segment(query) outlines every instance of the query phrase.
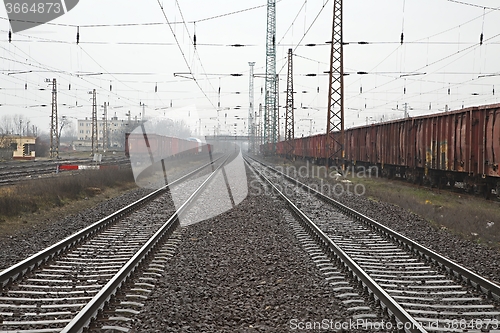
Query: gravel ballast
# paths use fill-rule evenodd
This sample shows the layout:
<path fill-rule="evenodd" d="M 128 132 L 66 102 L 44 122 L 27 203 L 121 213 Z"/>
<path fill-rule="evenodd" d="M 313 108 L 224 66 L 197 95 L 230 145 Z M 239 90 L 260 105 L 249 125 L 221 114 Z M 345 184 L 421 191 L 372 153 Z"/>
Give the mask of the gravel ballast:
<path fill-rule="evenodd" d="M 136 320 L 133 332 L 291 332 L 299 325 L 326 320 L 339 321 L 349 317 L 339 299 L 334 297 L 331 287 L 298 242 L 283 217 L 284 204 L 264 195 L 249 195 L 243 202 L 230 211 L 208 220 L 187 226 L 183 233 L 183 239 L 175 256 L 170 259 L 163 277 L 157 282 L 156 287 Z"/>

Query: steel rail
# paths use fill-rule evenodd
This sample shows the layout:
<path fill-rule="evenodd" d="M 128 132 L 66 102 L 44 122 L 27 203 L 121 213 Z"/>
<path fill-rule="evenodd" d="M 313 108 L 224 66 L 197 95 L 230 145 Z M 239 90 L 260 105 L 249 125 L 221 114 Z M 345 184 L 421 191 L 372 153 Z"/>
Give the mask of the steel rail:
<path fill-rule="evenodd" d="M 350 270 L 354 279 L 358 280 L 371 295 L 374 299 L 378 301 L 382 307 L 386 309 L 388 314 L 393 317 L 399 323 L 401 323 L 401 328 L 405 328 L 407 332 L 418 333 L 428 332 L 409 314 L 376 282 L 346 253 L 333 241 L 303 212 L 282 192 L 267 177 L 257 170 L 259 176 L 273 188 L 299 218 L 303 221 L 303 225 L 318 242 L 340 263 Z M 254 169 L 248 162 L 247 163 L 250 167 Z"/>
<path fill-rule="evenodd" d="M 0 272 L 0 288 L 4 288 L 9 284 L 19 279 L 48 261 L 77 244 L 99 232 L 114 222 L 137 209 L 149 201 L 164 193 L 168 187 L 179 183 L 222 158 L 221 157 L 213 161 L 202 166 L 171 183 L 160 188 L 140 199 L 128 205 L 87 227 L 49 247 L 14 265 Z"/>
<path fill-rule="evenodd" d="M 49 178 L 49 176 L 60 176 L 64 173 L 58 173 L 58 168 L 60 165 L 74 163 L 82 163 L 82 165 L 97 165 L 92 160 L 86 159 L 68 160 L 60 160 L 36 162 L 24 165 L 0 166 L 0 186 L 11 185 L 41 178 Z M 109 165 L 125 168 L 130 167 L 130 161 L 125 158 L 115 158 L 117 159 L 104 160 L 98 165 L 105 166 L 111 166 Z M 64 174 L 71 175 L 73 174 L 65 171 Z"/>
<path fill-rule="evenodd" d="M 500 302 L 500 286 L 492 281 L 488 280 L 455 262 L 433 251 L 397 232 L 366 216 L 319 192 L 305 184 L 259 161 L 252 158 L 256 162 L 280 174 L 289 180 L 313 194 L 324 201 L 333 205 L 343 213 L 365 224 L 374 230 L 388 237 L 419 256 L 445 269 L 449 274 L 454 276 L 483 293 L 488 297 Z"/>
<path fill-rule="evenodd" d="M 110 300 L 128 280 L 145 259 L 151 254 L 164 238 L 172 233 L 177 226 L 178 220 L 178 216 L 182 214 L 194 201 L 208 184 L 225 164 L 230 156 L 228 156 L 222 164 L 212 172 L 210 176 L 198 187 L 184 203 L 169 219 L 113 277 L 74 318 L 60 333 L 77 333 L 81 332 L 90 325 L 91 321 L 98 316 L 99 312 L 103 309 Z"/>

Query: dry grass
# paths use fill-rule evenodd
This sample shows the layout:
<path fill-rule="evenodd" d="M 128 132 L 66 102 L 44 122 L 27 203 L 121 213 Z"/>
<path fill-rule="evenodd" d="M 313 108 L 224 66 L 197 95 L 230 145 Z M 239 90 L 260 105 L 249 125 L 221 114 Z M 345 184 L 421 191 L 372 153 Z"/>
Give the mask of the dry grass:
<path fill-rule="evenodd" d="M 36 212 L 40 210 L 61 206 L 69 202 L 87 197 L 91 197 L 97 195 L 105 188 L 121 186 L 125 184 L 133 183 L 134 180 L 131 169 L 121 169 L 119 170 L 91 170 L 72 175 L 61 175 L 58 177 L 39 179 L 35 179 L 18 185 L 0 189 L 0 221 L 5 219 L 23 214 Z"/>
<path fill-rule="evenodd" d="M 366 195 L 375 200 L 387 202 L 394 204 L 410 211 L 426 219 L 437 229 L 446 229 L 467 239 L 472 239 L 478 242 L 485 242 L 492 246 L 500 246 L 500 203 L 496 201 L 487 201 L 481 198 L 443 191 L 431 190 L 427 188 L 417 188 L 398 181 L 389 181 L 385 179 L 354 179 L 354 182 L 365 184 Z"/>

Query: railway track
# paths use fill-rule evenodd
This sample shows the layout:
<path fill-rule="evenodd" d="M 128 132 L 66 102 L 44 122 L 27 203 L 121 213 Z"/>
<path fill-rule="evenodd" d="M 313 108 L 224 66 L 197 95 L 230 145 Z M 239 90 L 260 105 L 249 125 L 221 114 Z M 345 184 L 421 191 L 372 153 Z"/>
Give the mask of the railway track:
<path fill-rule="evenodd" d="M 70 174 L 70 172 L 58 173 L 58 166 L 62 164 L 71 164 L 92 165 L 93 163 L 91 159 L 86 158 L 82 159 L 73 159 L 52 161 L 32 162 L 24 162 L 16 164 L 11 163 L 4 165 L 0 165 L 0 186 L 11 185 L 25 181 L 46 177 L 57 176 L 61 174 Z M 113 158 L 108 160 L 104 160 L 100 165 L 107 166 L 116 165 L 122 167 L 130 165 L 129 159 L 124 157 L 119 158 Z"/>
<path fill-rule="evenodd" d="M 184 203 L 175 210 L 171 197 L 172 191 L 186 192 L 188 183 L 183 183 L 186 179 L 205 170 L 214 163 L 207 164 L 159 189 L 60 242 L 5 270 L 0 273 L 0 285 L 1 289 L 0 302 L 0 332 L 28 332 L 32 333 L 53 332 L 80 332 L 89 325 L 122 288 L 131 283 L 135 284 L 136 289 L 143 289 L 148 283 L 144 281 L 133 282 L 131 278 L 140 271 L 140 267 L 148 262 L 151 255 L 165 244 L 179 225 L 178 217 L 185 212 L 230 157 L 226 156 L 213 162 L 221 163 L 218 168 L 209 170 L 209 176 L 201 180 Z M 127 302 L 131 304 L 136 301 L 132 299 Z"/>
<path fill-rule="evenodd" d="M 254 160 L 248 162 L 259 174 L 288 204 L 296 216 L 300 218 L 302 225 L 330 258 L 351 275 L 352 282 L 363 288 L 370 299 L 376 302 L 391 319 L 393 324 L 410 332 L 442 331 L 451 332 L 500 332 L 500 287 L 486 279 L 359 213 L 327 197 L 304 184 Z"/>

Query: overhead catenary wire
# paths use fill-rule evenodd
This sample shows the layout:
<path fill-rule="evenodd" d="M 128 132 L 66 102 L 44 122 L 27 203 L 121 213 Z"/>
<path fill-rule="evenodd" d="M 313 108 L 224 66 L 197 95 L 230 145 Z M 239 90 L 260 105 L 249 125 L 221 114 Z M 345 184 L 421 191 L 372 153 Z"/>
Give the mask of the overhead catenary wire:
<path fill-rule="evenodd" d="M 104 91 L 108 92 L 110 77 L 113 81 L 113 91 L 121 95 L 125 92 L 137 91 L 142 100 L 147 100 L 141 96 L 143 96 L 142 92 L 152 93 L 154 92 L 159 94 L 160 98 L 166 96 L 163 92 L 176 90 L 175 93 L 184 94 L 188 89 L 183 90 L 184 89 L 170 89 L 160 82 L 165 82 L 169 84 L 181 81 L 188 82 L 188 80 L 181 79 L 169 81 L 163 76 L 170 73 L 156 73 L 148 72 L 149 68 L 144 68 L 144 71 L 138 70 L 137 72 L 129 71 L 125 68 L 122 68 L 126 70 L 121 72 L 119 67 L 107 68 L 109 71 L 102 70 L 93 66 L 93 62 L 90 62 L 93 68 L 86 68 L 86 66 L 83 66 L 82 71 L 72 70 L 68 70 L 68 73 L 59 73 L 55 75 L 67 76 L 70 79 L 77 82 L 70 82 L 74 85 L 71 88 L 66 90 L 73 90 L 69 93 L 74 93 L 80 95 L 80 92 L 85 90 L 85 88 L 78 88 L 78 82 L 83 86 L 88 86 L 101 82 Z M 440 82 L 446 82 L 446 86 L 442 89 L 447 95 L 447 88 L 451 86 L 451 99 L 458 98 L 457 96 L 459 93 L 454 85 L 457 80 L 452 76 L 465 75 L 473 76 L 479 74 L 494 74 L 496 68 L 491 66 L 487 67 L 486 66 L 479 68 L 476 66 L 475 70 L 471 67 L 469 71 L 465 67 L 462 72 L 459 67 L 457 71 L 451 71 L 453 68 L 449 65 L 454 63 L 458 64 L 461 60 L 457 61 L 456 60 L 460 55 L 456 57 L 451 57 L 446 60 L 433 64 L 433 61 L 438 59 L 432 57 L 429 53 L 428 62 L 423 62 L 426 66 L 422 72 L 428 73 L 424 76 L 420 76 L 411 78 L 407 78 L 407 85 L 412 91 L 408 90 L 406 96 L 413 97 L 413 94 L 425 94 L 435 88 L 434 84 Z M 412 66 L 406 61 L 406 67 L 409 71 L 389 71 L 394 68 L 388 68 L 383 60 L 380 64 L 384 66 L 376 66 L 372 70 L 373 65 L 367 66 L 369 68 L 362 68 L 348 69 L 345 74 L 352 74 L 349 78 L 353 78 L 349 82 L 358 86 L 348 93 L 348 97 L 352 96 L 352 91 L 356 92 L 358 91 L 364 95 L 370 94 L 368 92 L 372 89 L 371 93 L 378 95 L 379 100 L 383 100 L 383 94 L 388 94 L 388 98 L 384 101 L 390 102 L 393 97 L 397 96 L 398 92 L 400 95 L 403 81 L 397 76 L 405 74 L 412 73 L 411 69 L 419 67 L 417 66 Z M 470 41 L 471 38 L 463 38 L 458 44 L 456 41 L 448 40 L 447 41 L 444 35 L 441 41 L 429 40 L 430 37 L 424 37 L 425 40 L 417 41 L 412 41 L 408 40 L 410 30 L 408 25 L 408 37 L 405 35 L 404 45 L 408 45 L 413 44 L 417 46 L 421 44 L 424 45 L 429 49 L 429 45 L 458 45 L 458 49 L 470 46 L 478 45 L 477 35 L 478 29 L 469 29 L 475 32 L 473 39 L 475 41 Z M 194 36 L 192 33 L 193 42 L 189 43 L 193 46 L 196 45 L 200 53 L 204 55 L 202 47 L 228 47 L 230 43 L 224 44 L 225 43 L 211 44 L 204 36 L 200 34 L 204 32 L 204 26 L 197 24 L 198 20 L 197 19 L 193 25 L 188 27 L 191 29 L 185 31 L 191 32 L 194 31 L 196 36 L 202 38 L 197 38 L 196 44 L 194 41 Z M 120 42 L 115 39 L 111 38 L 107 41 L 97 41 L 93 42 L 84 38 L 80 42 L 84 49 L 92 55 L 95 60 L 102 61 L 99 53 L 102 50 L 106 51 L 106 47 L 100 47 L 100 45 L 115 45 Z M 32 91 L 37 88 L 32 82 L 36 83 L 36 79 L 33 80 L 36 70 L 42 77 L 44 74 L 44 70 L 31 67 L 29 66 L 30 74 L 26 75 L 28 87 L 28 92 Z M 139 41 L 135 43 L 132 38 L 130 41 L 124 41 L 123 44 L 134 45 L 142 45 L 155 47 L 157 46 L 161 48 L 167 44 L 160 41 L 154 40 L 151 42 L 144 41 L 144 42 Z M 400 43 L 397 37 L 397 33 L 398 27 L 395 28 L 396 32 L 394 40 L 382 41 L 374 41 L 366 42 L 366 44 L 381 44 L 395 45 Z M 41 36 L 36 36 L 30 40 L 17 40 L 17 34 L 15 34 L 14 41 L 18 47 L 25 48 L 19 43 L 29 43 L 36 40 L 48 43 L 52 42 L 48 38 L 44 41 L 36 38 Z M 211 74 L 203 70 L 203 76 L 200 72 L 196 76 L 197 81 L 201 83 L 210 79 Z M 484 80 L 475 80 L 470 83 L 477 85 L 481 83 L 488 84 L 488 88 L 484 90 L 488 90 L 491 96 L 493 90 L 490 81 Z M 495 40 L 485 38 L 483 41 L 483 49 L 485 45 L 491 45 L 489 52 L 493 52 L 493 46 L 499 43 Z M 310 60 L 318 64 L 318 70 L 315 74 L 318 78 L 325 75 L 319 67 L 319 61 L 312 59 L 317 55 L 313 55 Z M 305 89 L 310 93 L 314 91 L 316 87 L 308 87 L 314 85 L 314 80 L 312 81 L 308 80 Z M 366 75 L 371 75 L 380 77 L 379 81 L 374 85 L 372 85 L 373 79 L 365 76 Z M 368 98 L 368 106 L 371 108 L 381 103 L 380 102 L 374 103 L 370 101 L 370 96 L 362 96 Z M 22 90 L 21 82 L 22 84 L 21 75 L 15 79 L 17 87 Z M 481 51 L 482 56 L 477 61 L 483 63 L 487 61 L 485 57 L 485 50 Z M 441 95 L 436 94 L 436 98 L 431 101 L 433 110 L 434 108 Z M 483 8 L 482 16 L 484 22 L 484 17 L 488 15 L 489 9 L 484 10 L 485 7 L 481 6 L 479 8 Z M 74 37 L 74 33 L 71 33 L 72 40 L 67 42 L 68 45 L 75 44 Z M 293 43 L 293 46 L 300 48 L 309 45 L 305 44 L 297 44 Z M 486 26 L 486 33 L 491 33 L 488 25 L 483 23 L 483 30 Z M 308 72 L 304 70 L 303 74 L 295 74 L 298 76 L 310 76 Z M 385 78 L 389 78 L 391 80 L 389 85 L 384 86 Z M 359 74 L 359 80 L 356 80 L 356 75 L 358 71 L 362 71 L 367 74 Z M 437 70 L 439 65 L 448 66 L 443 70 Z M 117 83 L 119 80 L 129 86 L 129 88 Z M 394 47 L 390 46 L 386 49 L 390 54 Z M 397 86 L 399 87 L 397 92 L 393 92 L 393 86 Z M 464 86 L 468 86 L 472 91 L 474 88 L 466 82 Z M 370 52 L 370 45 L 367 45 L 365 52 Z M 169 43 L 169 45 L 178 47 L 178 43 Z M 314 46 L 327 46 L 330 44 L 317 44 Z M 416 47 L 415 50 L 425 51 L 425 49 Z M 14 68 L 18 67 L 19 63 L 17 65 L 12 63 L 11 67 Z M 187 43 L 181 43 L 185 51 Z M 146 88 L 141 85 L 144 83 L 149 83 Z M 106 68 L 111 66 L 106 66 L 106 62 L 101 62 Z M 130 95 L 125 93 L 130 99 L 135 100 Z M 301 55 L 308 55 L 303 50 Z M 90 45 L 96 45 L 96 48 L 91 48 Z M 19 58 L 15 60 L 22 61 L 25 59 Z M 243 42 L 244 46 L 249 46 L 249 44 Z M 190 58 L 190 66 L 194 64 Z M 86 73 L 84 72 L 86 69 L 90 69 L 90 71 Z M 429 101 L 425 101 L 425 105 L 429 105 Z M 467 51 L 459 53 L 466 55 Z M 132 104 L 134 102 L 124 101 L 124 102 Z M 352 43 L 362 44 L 360 42 L 349 42 Z M 37 98 L 35 95 L 27 95 L 32 97 Z M 202 84 L 202 88 L 206 88 L 206 85 Z M 390 55 L 385 58 L 389 59 L 392 56 Z M 409 10 L 406 16 L 409 18 Z M 259 46 L 257 42 L 256 44 L 251 46 Z M 88 57 L 82 52 L 84 55 L 84 59 Z M 358 83 L 352 83 L 354 79 Z M 419 87 L 419 83 L 423 83 L 421 87 Z M 432 83 L 431 87 L 426 83 Z M 224 84 L 224 88 L 230 85 Z M 302 17 L 305 17 L 299 15 L 298 20 Z M 299 7 L 302 3 L 302 0 L 298 5 Z M 380 59 L 386 55 L 382 54 Z M 116 77 L 112 79 L 111 74 Z M 465 25 L 462 29 L 462 34 L 464 30 Z M 185 21 L 183 18 L 181 23 L 183 23 Z M 163 21 L 163 25 L 168 24 Z M 295 32 L 300 31 L 295 28 Z M 8 34 L 3 34 L 4 38 Z M 283 43 L 280 47 L 285 47 Z M 65 83 L 65 88 L 69 86 Z M 486 23 L 490 24 L 489 19 Z M 177 27 L 177 32 L 179 35 L 179 31 Z M 3 78 L 7 78 L 7 76 L 2 76 Z M 150 77 L 143 77 L 141 76 L 152 76 Z M 452 47 L 445 49 L 448 50 L 452 48 Z M 92 72 L 95 67 L 96 71 Z M 178 14 L 176 18 L 180 18 Z M 300 51 L 305 49 L 305 48 L 298 50 Z M 450 72 L 446 70 L 450 68 Z M 221 75 L 225 73 L 217 73 Z M 366 79 L 362 79 L 364 75 Z M 298 82 L 296 86 L 300 86 Z M 212 68 L 208 68 L 207 69 L 212 70 Z M 207 34 L 209 39 L 210 35 Z M 55 39 L 59 38 L 58 35 Z M 359 83 L 363 80 L 362 84 Z M 196 25 L 196 28 L 192 28 Z M 411 85 L 415 82 L 415 85 Z M 118 98 L 117 96 L 112 98 Z M 433 96 L 430 97 L 432 100 Z M 202 41 L 206 43 L 201 43 Z M 465 92 L 466 87 L 464 87 Z M 11 93 L 15 91 L 14 89 Z M 19 92 L 14 93 L 19 94 Z"/>
<path fill-rule="evenodd" d="M 448 0 L 446 1 L 456 3 L 469 6 L 482 8 L 495 10 L 499 10 L 499 8 L 497 7 L 487 7 L 480 5 L 466 2 L 457 0 Z"/>
<path fill-rule="evenodd" d="M 194 54 L 197 58 L 200 64 L 203 73 L 206 73 L 205 69 L 201 60 L 199 53 L 197 52 L 196 45 L 196 23 L 194 23 L 194 34 L 193 39 L 191 36 L 189 32 L 189 30 L 186 24 L 184 24 L 184 26 L 188 35 L 189 40 L 190 40 L 194 47 Z M 184 16 L 183 14 L 178 0 L 175 0 L 176 3 L 183 22 L 185 22 Z M 212 89 L 212 92 L 216 90 L 208 76 L 205 75 L 206 79 L 207 78 L 208 82 Z M 210 103 L 213 105 L 212 101 L 210 99 Z M 193 72 L 193 76 L 194 78 L 194 74 Z"/>
<path fill-rule="evenodd" d="M 188 68 L 190 73 L 192 73 L 192 71 L 191 67 L 188 62 L 185 54 L 180 44 L 176 34 L 171 25 L 169 24 L 168 25 L 170 30 L 177 44 L 179 50 L 184 60 L 185 64 Z M 193 79 L 199 89 L 212 106 L 216 109 L 216 107 L 200 85 L 197 79 L 193 76 Z M 158 3 L 165 19 L 168 24 L 169 20 L 166 14 L 164 9 L 159 0 L 157 0 Z"/>
<path fill-rule="evenodd" d="M 295 47 L 294 46 L 293 53 L 294 53 L 307 35 L 308 33 L 314 25 L 318 18 L 321 14 L 326 6 L 328 4 L 329 0 L 326 0 L 309 26 Z M 280 74 L 286 65 L 286 61 L 278 72 L 278 74 Z"/>

